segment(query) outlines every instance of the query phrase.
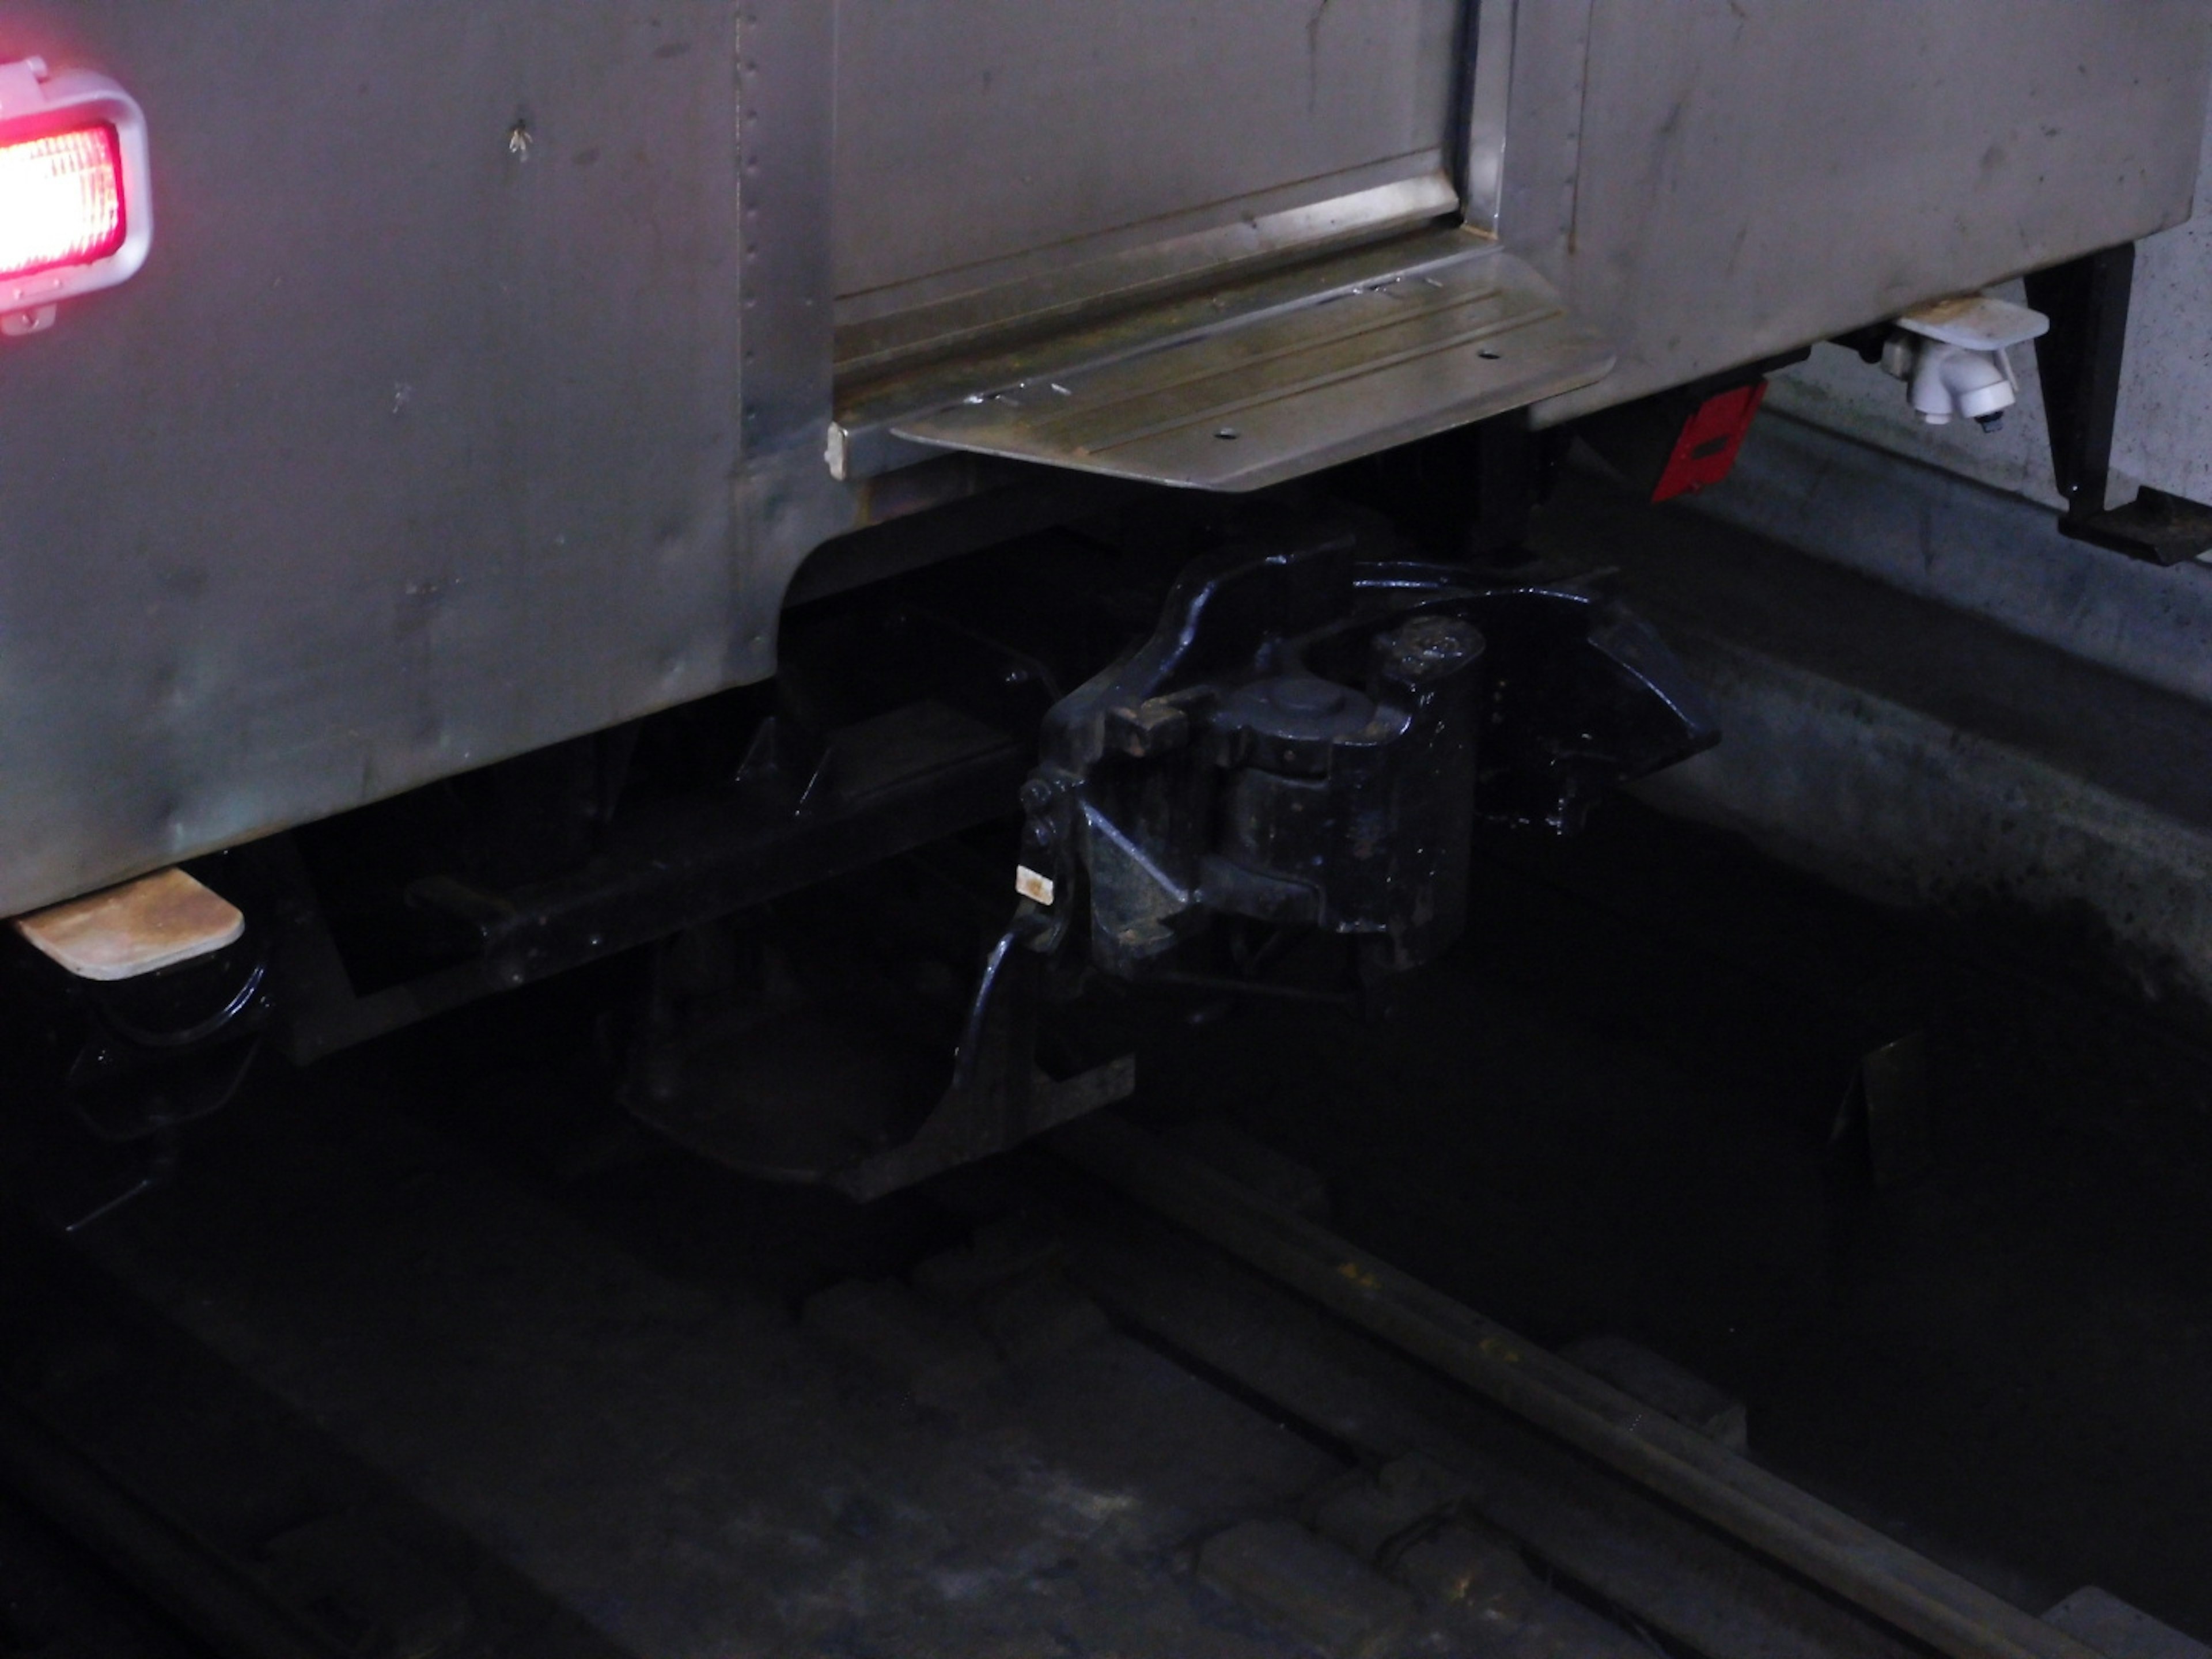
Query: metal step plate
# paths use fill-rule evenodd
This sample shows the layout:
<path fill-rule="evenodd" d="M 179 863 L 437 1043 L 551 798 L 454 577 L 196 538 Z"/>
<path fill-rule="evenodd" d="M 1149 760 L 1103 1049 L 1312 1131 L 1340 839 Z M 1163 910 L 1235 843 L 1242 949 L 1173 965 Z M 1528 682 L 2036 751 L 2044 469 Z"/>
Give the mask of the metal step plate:
<path fill-rule="evenodd" d="M 994 360 L 1003 376 L 975 379 L 954 399 L 884 418 L 858 409 L 831 434 L 832 467 L 860 451 L 870 424 L 899 440 L 1171 485 L 1225 491 L 1251 490 L 1571 389 L 1600 379 L 1613 362 L 1607 343 L 1571 317 L 1545 279 L 1486 237 L 1455 228 L 1356 251 L 1202 297 L 1174 301 Z"/>

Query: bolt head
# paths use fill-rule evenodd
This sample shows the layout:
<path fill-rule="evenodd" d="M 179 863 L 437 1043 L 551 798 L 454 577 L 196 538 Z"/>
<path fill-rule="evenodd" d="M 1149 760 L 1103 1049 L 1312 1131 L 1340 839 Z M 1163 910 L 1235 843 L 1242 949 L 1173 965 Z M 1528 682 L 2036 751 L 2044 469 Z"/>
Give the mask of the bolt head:
<path fill-rule="evenodd" d="M 1443 677 L 1480 653 L 1483 643 L 1481 635 L 1470 623 L 1443 615 L 1413 617 L 1383 640 L 1384 661 L 1389 672 L 1408 684 L 1421 684 Z"/>

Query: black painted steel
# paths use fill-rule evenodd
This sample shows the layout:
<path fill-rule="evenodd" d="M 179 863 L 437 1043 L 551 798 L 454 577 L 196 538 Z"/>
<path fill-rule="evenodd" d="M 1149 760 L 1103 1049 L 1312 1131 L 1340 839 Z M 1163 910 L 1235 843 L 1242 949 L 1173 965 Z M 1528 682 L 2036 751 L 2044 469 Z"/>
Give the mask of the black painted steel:
<path fill-rule="evenodd" d="M 2124 357 L 2135 258 L 2134 245 L 2124 243 L 2031 275 L 2026 280 L 2027 302 L 2051 317 L 2051 327 L 2036 343 L 2056 485 L 2068 504 L 2058 525 L 2071 538 L 2162 566 L 2181 563 L 2212 550 L 2212 507 L 2147 486 L 2132 501 L 2109 506 L 2112 454 Z"/>
<path fill-rule="evenodd" d="M 1571 834 L 1605 791 L 1708 748 L 1719 734 L 1697 692 L 1654 633 L 1596 592 L 1576 588 L 1488 588 L 1468 567 L 1363 560 L 1356 529 L 1324 521 L 1279 537 L 1227 547 L 1190 567 L 1146 644 L 1072 694 L 1047 716 L 1039 769 L 1025 787 L 1024 859 L 1051 882 L 1051 896 L 1030 901 L 1041 949 L 1080 939 L 1097 965 L 1122 977 L 1177 969 L 1174 958 L 1224 917 L 1337 933 L 1359 941 L 1373 969 L 1398 971 L 1431 959 L 1459 935 L 1465 917 L 1469 839 L 1478 817 Z"/>

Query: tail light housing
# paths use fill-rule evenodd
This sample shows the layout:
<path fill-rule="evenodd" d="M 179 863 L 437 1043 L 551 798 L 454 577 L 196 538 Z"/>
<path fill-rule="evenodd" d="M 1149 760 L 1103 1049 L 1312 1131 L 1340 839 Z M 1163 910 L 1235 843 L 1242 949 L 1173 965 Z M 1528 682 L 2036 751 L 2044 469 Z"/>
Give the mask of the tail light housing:
<path fill-rule="evenodd" d="M 42 60 L 33 58 L 0 66 L 0 333 L 20 336 L 52 326 L 60 301 L 125 282 L 143 265 L 154 233 L 144 116 L 135 100 L 108 78 L 83 71 L 50 72 Z"/>

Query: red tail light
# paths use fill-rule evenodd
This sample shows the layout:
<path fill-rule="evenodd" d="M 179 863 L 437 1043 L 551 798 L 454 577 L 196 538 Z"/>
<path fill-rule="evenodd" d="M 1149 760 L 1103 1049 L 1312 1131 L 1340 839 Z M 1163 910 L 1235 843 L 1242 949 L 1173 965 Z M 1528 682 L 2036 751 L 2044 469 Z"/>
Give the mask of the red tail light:
<path fill-rule="evenodd" d="M 85 70 L 51 71 L 41 59 L 0 64 L 0 337 L 39 332 L 53 325 L 59 302 L 124 282 L 140 270 L 150 249 L 153 222 L 146 125 L 139 106 L 114 82 Z"/>
<path fill-rule="evenodd" d="M 0 145 L 0 278 L 17 277 L 60 266 L 89 264 L 111 258 L 124 244 L 126 232 L 122 155 L 115 128 L 102 124 L 44 137 Z"/>

